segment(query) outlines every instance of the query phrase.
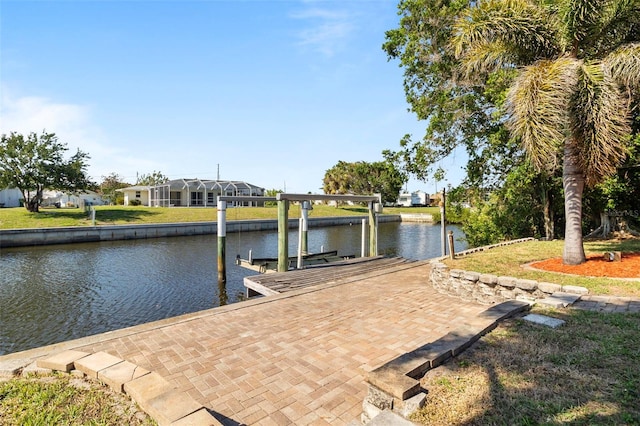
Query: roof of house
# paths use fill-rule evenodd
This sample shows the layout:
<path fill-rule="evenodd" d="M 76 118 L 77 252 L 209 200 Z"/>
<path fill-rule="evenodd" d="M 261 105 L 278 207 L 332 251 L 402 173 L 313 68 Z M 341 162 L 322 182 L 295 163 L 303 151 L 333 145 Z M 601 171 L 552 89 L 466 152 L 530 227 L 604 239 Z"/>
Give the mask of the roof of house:
<path fill-rule="evenodd" d="M 178 179 L 172 180 L 153 186 L 143 186 L 139 185 L 120 189 L 117 191 L 146 191 L 152 188 L 166 187 L 169 186 L 171 190 L 193 189 L 194 190 L 211 190 L 218 189 L 222 191 L 229 189 L 239 189 L 260 190 L 264 191 L 264 188 L 242 181 L 215 180 L 192 178 L 194 179 Z"/>
<path fill-rule="evenodd" d="M 177 189 L 175 190 L 184 189 L 211 190 L 218 189 L 222 191 L 229 189 L 258 189 L 263 190 L 265 189 L 243 181 L 213 180 L 193 178 L 195 179 L 175 179 L 156 186 L 170 186 L 171 189 Z"/>
<path fill-rule="evenodd" d="M 151 188 L 150 186 L 136 185 L 135 186 L 125 187 L 126 188 L 117 189 L 116 191 L 120 192 L 129 191 L 147 191 Z"/>

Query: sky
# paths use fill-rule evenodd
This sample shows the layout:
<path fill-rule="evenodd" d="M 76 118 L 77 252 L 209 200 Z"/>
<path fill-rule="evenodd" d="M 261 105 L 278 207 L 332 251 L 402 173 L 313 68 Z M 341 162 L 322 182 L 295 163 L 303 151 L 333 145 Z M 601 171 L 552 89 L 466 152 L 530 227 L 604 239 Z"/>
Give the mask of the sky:
<path fill-rule="evenodd" d="M 321 193 L 324 173 L 339 161 L 381 161 L 383 149 L 398 150 L 400 139 L 408 133 L 419 139 L 425 126 L 408 110 L 403 87 L 403 72 L 397 61 L 388 61 L 382 47 L 385 31 L 398 27 L 397 0 L 320 1 L 244 0 L 153 1 L 81 0 L 56 1 L 0 0 L 0 133 L 54 132 L 69 148 L 69 155 L 80 149 L 90 155 L 88 174 L 97 182 L 114 172 L 133 185 L 137 176 L 158 171 L 172 179 L 187 178 L 241 180 L 269 189 L 279 189 L 291 193 Z M 448 173 L 444 182 L 410 180 L 405 189 L 433 192 L 444 184 L 457 185 L 462 179 L 465 160 L 453 157 L 440 164 Z"/>

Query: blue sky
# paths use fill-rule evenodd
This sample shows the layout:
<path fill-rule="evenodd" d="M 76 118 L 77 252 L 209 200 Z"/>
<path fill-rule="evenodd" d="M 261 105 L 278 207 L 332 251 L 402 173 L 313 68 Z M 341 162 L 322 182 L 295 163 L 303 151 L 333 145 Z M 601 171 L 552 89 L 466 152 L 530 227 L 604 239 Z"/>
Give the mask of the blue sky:
<path fill-rule="evenodd" d="M 243 180 L 270 189 L 284 189 L 292 193 L 321 193 L 323 173 L 339 161 L 380 161 L 384 149 L 397 149 L 405 132 L 421 137 L 424 126 L 407 109 L 402 83 L 402 70 L 381 51 L 385 31 L 398 26 L 397 0 L 324 1 L 24 1 L 0 0 L 0 133 L 52 131 L 74 151 L 76 146 L 91 155 L 89 173 L 97 181 L 114 171 L 133 184 L 137 175 L 157 170 L 172 178 L 216 178 L 219 164 L 220 179 Z M 453 158 L 440 164 L 447 172 L 447 183 L 457 184 L 462 179 L 464 160 Z M 434 192 L 436 183 L 411 180 L 407 189 Z"/>

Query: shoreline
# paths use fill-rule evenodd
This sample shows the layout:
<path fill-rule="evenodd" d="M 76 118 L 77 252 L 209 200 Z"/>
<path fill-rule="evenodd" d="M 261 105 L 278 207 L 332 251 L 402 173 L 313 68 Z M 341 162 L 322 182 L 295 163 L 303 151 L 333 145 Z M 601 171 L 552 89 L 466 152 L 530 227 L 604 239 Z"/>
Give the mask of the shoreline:
<path fill-rule="evenodd" d="M 207 235 L 217 235 L 217 222 L 213 221 L 203 222 L 168 223 L 124 225 L 104 225 L 84 227 L 31 228 L 0 230 L 0 249 L 6 248 L 78 243 L 158 238 L 184 236 Z M 248 220 L 228 221 L 226 227 L 227 233 L 255 231 L 270 231 L 278 229 L 278 219 L 256 219 Z M 330 217 L 309 218 L 310 227 L 320 227 L 350 225 L 360 222 L 368 216 L 340 216 Z M 416 222 L 433 223 L 432 215 L 398 214 L 377 216 L 379 223 L 395 222 Z M 298 229 L 298 219 L 289 219 L 288 229 Z"/>

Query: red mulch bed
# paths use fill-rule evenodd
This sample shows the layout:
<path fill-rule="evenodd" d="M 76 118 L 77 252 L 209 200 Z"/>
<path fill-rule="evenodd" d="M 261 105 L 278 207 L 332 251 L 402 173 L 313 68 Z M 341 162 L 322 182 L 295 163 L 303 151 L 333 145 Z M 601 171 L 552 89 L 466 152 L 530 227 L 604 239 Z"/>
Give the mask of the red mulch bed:
<path fill-rule="evenodd" d="M 603 255 L 588 255 L 586 262 L 580 265 L 564 265 L 561 258 L 553 258 L 542 261 L 532 263 L 531 266 L 535 268 L 547 271 L 595 277 L 630 278 L 640 278 L 640 253 L 622 253 L 622 261 L 608 261 L 604 260 Z"/>

